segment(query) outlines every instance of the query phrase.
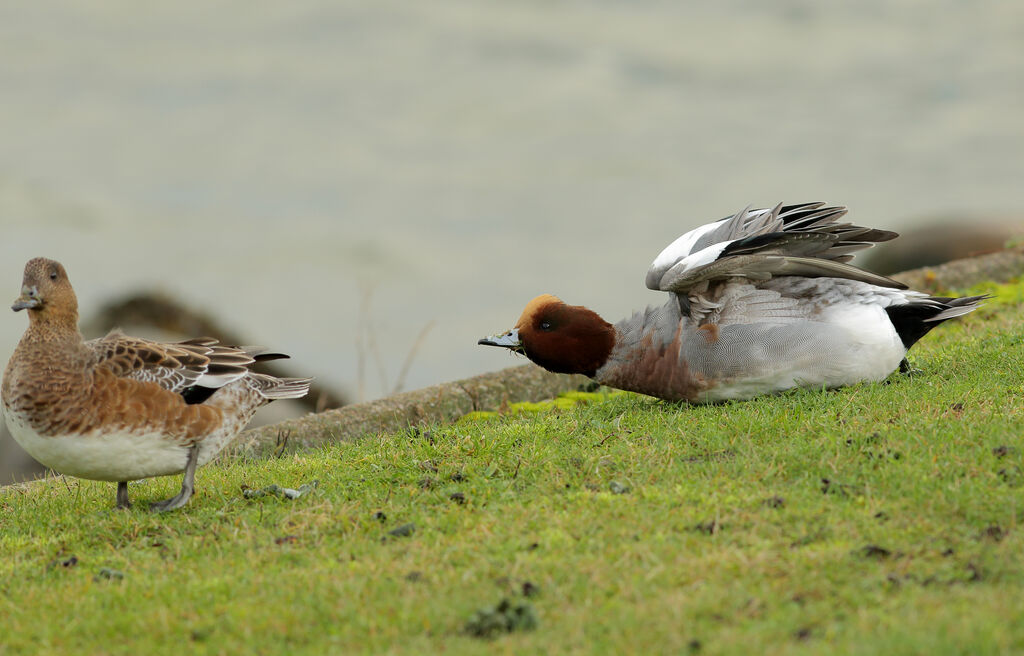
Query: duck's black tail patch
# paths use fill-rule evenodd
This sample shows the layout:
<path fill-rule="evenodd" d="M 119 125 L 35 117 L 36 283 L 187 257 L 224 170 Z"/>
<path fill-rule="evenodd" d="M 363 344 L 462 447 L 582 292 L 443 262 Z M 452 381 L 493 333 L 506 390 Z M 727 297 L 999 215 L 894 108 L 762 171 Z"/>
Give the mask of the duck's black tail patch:
<path fill-rule="evenodd" d="M 905 348 L 909 348 L 932 329 L 943 321 L 963 315 L 977 309 L 982 301 L 991 297 L 985 295 L 959 298 L 945 297 L 930 297 L 917 300 L 906 304 L 891 306 L 885 309 Z"/>

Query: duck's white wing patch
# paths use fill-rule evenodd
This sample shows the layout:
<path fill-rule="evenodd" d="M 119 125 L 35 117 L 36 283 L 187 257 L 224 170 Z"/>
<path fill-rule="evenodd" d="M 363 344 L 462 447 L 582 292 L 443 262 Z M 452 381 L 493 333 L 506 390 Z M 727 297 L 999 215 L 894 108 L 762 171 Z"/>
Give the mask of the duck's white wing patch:
<path fill-rule="evenodd" d="M 733 219 L 726 218 L 719 221 L 701 226 L 682 235 L 665 248 L 655 259 L 649 269 L 649 281 L 651 273 L 667 270 L 678 262 L 704 250 L 710 245 L 721 244 L 722 248 L 728 242 L 736 238 L 734 231 L 736 224 Z"/>
<path fill-rule="evenodd" d="M 659 285 L 662 275 L 681 261 L 701 253 L 709 254 L 713 252 L 715 257 L 732 241 L 766 230 L 777 223 L 777 217 L 771 217 L 771 210 L 763 209 L 751 210 L 749 206 L 734 215 L 696 228 L 679 237 L 663 250 L 655 259 L 649 268 L 646 280 L 648 288 L 656 290 L 664 289 Z"/>

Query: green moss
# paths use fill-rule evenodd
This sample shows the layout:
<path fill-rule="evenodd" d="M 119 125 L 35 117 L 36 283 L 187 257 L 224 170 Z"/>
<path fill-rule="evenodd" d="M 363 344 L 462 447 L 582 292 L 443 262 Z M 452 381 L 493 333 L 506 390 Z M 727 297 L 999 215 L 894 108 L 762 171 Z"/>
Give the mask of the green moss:
<path fill-rule="evenodd" d="M 978 295 L 987 294 L 993 296 L 985 304 L 991 307 L 1015 307 L 1024 303 L 1024 280 L 1017 280 L 1006 284 L 988 283 L 978 284 L 956 295 Z"/>
<path fill-rule="evenodd" d="M 461 417 L 459 422 L 473 422 L 526 413 L 534 413 L 568 409 L 580 404 L 603 401 L 614 396 L 628 394 L 627 392 L 605 388 L 601 388 L 599 392 L 588 392 L 574 391 L 566 392 L 551 400 L 536 402 L 523 402 L 511 404 L 499 411 L 475 411 Z"/>

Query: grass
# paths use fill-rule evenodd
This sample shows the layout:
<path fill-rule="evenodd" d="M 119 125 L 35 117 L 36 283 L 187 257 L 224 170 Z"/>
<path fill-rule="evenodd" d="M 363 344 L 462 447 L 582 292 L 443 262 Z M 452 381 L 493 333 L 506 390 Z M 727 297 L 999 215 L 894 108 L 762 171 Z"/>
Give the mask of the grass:
<path fill-rule="evenodd" d="M 199 470 L 197 494 L 186 509 L 168 514 L 112 510 L 115 485 L 58 478 L 0 495 L 0 654 L 41 653 L 364 653 L 654 653 L 885 654 L 1004 653 L 1024 650 L 1024 455 L 1024 360 L 1021 309 L 1024 286 L 989 287 L 998 298 L 963 321 L 946 324 L 913 349 L 917 375 L 833 391 L 810 390 L 710 407 L 682 407 L 626 393 L 588 395 L 578 402 L 418 429 L 265 461 L 223 461 Z M 167 477 L 130 486 L 138 505 L 175 494 L 179 480 Z M 277 484 L 294 488 L 317 479 L 314 490 L 292 501 L 271 495 L 247 500 L 241 490 Z M 501 625 L 516 609 L 526 620 L 486 637 L 473 635 Z"/>

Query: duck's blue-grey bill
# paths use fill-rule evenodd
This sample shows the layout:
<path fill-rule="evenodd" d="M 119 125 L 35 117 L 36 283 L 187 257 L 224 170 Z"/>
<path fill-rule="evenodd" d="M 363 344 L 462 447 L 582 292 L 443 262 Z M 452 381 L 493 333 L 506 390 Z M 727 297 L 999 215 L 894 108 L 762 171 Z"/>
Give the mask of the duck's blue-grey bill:
<path fill-rule="evenodd" d="M 490 336 L 479 340 L 478 345 L 485 345 L 496 346 L 515 349 L 520 347 L 520 342 L 518 333 L 518 329 L 513 329 L 501 336 Z"/>
<path fill-rule="evenodd" d="M 37 307 L 40 303 L 37 298 L 18 298 L 11 307 L 14 312 L 26 309 L 31 309 Z"/>

